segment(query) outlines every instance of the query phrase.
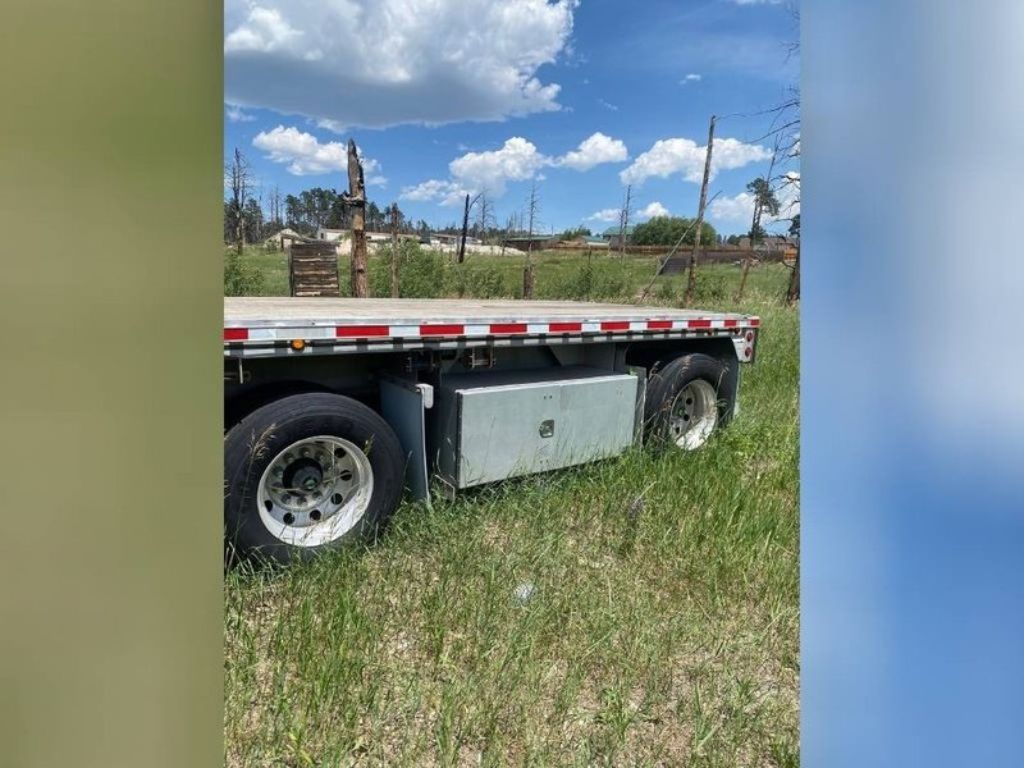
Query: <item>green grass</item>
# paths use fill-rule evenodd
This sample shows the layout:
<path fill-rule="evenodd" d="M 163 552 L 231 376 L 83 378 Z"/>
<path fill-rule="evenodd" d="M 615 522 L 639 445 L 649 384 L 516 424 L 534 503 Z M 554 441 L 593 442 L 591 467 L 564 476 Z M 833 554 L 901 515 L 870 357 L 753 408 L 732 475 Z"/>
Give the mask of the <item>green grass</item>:
<path fill-rule="evenodd" d="M 649 286 L 648 301 L 665 304 L 677 303 L 686 288 L 687 275 L 680 274 L 653 279 L 658 257 L 643 255 L 594 254 L 589 261 L 592 271 L 591 290 L 587 293 L 583 275 L 589 262 L 585 255 L 546 250 L 533 255 L 535 266 L 535 298 L 569 298 L 600 300 L 634 300 Z M 505 256 L 468 254 L 463 267 L 452 264 L 450 257 L 438 255 L 403 267 L 402 287 L 411 289 L 411 295 L 457 295 L 460 282 L 466 289 L 466 295 L 474 295 L 487 285 L 487 297 L 521 298 L 525 255 L 510 249 Z M 262 285 L 247 295 L 288 296 L 287 257 L 282 253 L 249 246 L 242 256 L 243 263 L 262 274 Z M 730 306 L 740 278 L 740 267 L 730 264 L 699 266 L 698 277 L 701 287 L 696 298 L 714 302 L 716 307 Z M 746 296 L 772 303 L 784 294 L 789 269 L 779 264 L 766 264 L 751 269 L 747 283 Z M 370 251 L 369 268 L 373 295 L 389 296 L 387 258 Z M 342 257 L 339 274 L 343 296 L 349 291 L 349 272 L 347 259 Z M 460 269 L 466 274 L 460 281 Z"/>
<path fill-rule="evenodd" d="M 789 270 L 775 264 L 753 270 L 745 302 L 732 304 L 738 269 L 715 266 L 727 287 L 714 308 L 745 309 L 763 317 L 757 364 L 744 368 L 740 417 L 701 450 L 692 454 L 637 451 L 614 460 L 485 487 L 427 509 L 403 504 L 384 538 L 371 548 L 342 551 L 307 565 L 258 572 L 230 571 L 225 578 L 225 730 L 227 763 L 236 766 L 284 765 L 798 766 L 798 325 L 796 311 L 780 304 Z M 562 256 L 539 259 L 537 286 L 570 278 L 581 264 Z M 634 278 L 625 293 L 634 293 L 652 274 L 650 259 L 629 259 Z M 534 585 L 532 597 L 524 603 L 514 594 L 520 584 Z"/>

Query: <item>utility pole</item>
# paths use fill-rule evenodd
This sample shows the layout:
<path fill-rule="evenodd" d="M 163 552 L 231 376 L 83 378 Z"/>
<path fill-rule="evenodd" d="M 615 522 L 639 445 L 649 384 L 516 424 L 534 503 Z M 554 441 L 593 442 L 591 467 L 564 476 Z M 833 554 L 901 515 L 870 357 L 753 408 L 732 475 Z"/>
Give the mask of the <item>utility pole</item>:
<path fill-rule="evenodd" d="M 468 229 L 468 224 L 470 204 L 470 195 L 467 193 L 465 197 L 464 214 L 459 251 L 457 260 L 460 264 L 464 262 L 466 241 Z"/>
<path fill-rule="evenodd" d="M 690 257 L 688 281 L 683 303 L 687 306 L 691 303 L 696 286 L 695 268 L 701 240 L 703 220 L 704 216 L 712 157 L 714 129 L 716 119 L 713 114 L 710 119 L 706 157 L 700 194 L 694 246 Z"/>
<path fill-rule="evenodd" d="M 349 191 L 345 197 L 345 203 L 352 208 L 352 234 L 351 267 L 352 296 L 358 298 L 366 298 L 368 294 L 367 275 L 367 256 L 365 236 L 365 206 L 366 202 L 363 170 L 354 140 L 350 139 L 348 143 L 348 169 Z"/>
<path fill-rule="evenodd" d="M 399 286 L 399 263 L 400 257 L 398 228 L 399 210 L 397 204 L 393 202 L 390 210 L 391 216 L 392 254 L 391 265 L 391 298 L 399 298 L 400 293 Z"/>

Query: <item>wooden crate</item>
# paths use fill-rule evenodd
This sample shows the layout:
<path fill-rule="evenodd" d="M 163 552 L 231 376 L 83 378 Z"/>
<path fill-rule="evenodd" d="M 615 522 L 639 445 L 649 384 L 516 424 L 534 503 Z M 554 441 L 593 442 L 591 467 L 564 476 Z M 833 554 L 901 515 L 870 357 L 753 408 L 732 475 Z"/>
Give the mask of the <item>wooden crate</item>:
<path fill-rule="evenodd" d="M 289 264 L 289 279 L 290 295 L 298 297 L 340 297 L 338 262 L 335 243 L 331 242 L 314 241 L 294 244 L 290 247 Z"/>

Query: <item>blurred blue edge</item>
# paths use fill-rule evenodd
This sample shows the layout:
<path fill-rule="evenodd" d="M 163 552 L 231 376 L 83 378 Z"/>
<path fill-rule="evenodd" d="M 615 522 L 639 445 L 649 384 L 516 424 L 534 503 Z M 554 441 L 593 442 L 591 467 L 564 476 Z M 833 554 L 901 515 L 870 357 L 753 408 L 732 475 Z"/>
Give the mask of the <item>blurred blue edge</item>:
<path fill-rule="evenodd" d="M 802 2 L 802 441 L 801 446 L 802 764 L 806 766 L 1024 766 L 1024 365 L 1021 234 L 1024 180 L 1024 3 L 848 2 Z"/>

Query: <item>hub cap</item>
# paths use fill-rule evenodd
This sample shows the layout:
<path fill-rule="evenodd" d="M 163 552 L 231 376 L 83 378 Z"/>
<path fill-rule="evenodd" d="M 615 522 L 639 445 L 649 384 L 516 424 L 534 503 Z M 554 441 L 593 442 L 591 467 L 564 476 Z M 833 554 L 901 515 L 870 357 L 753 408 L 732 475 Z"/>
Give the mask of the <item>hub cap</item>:
<path fill-rule="evenodd" d="M 350 441 L 332 436 L 316 436 L 299 441 L 282 450 L 270 463 L 260 479 L 257 495 L 260 516 L 267 530 L 281 541 L 297 546 L 314 547 L 336 540 L 354 527 L 362 518 L 369 506 L 373 488 L 372 468 L 365 453 Z"/>
<path fill-rule="evenodd" d="M 685 386 L 677 395 L 672 405 L 669 420 L 669 432 L 676 445 L 684 450 L 693 450 L 703 445 L 717 426 L 718 412 L 715 391 L 711 384 L 701 379 L 696 379 Z"/>

